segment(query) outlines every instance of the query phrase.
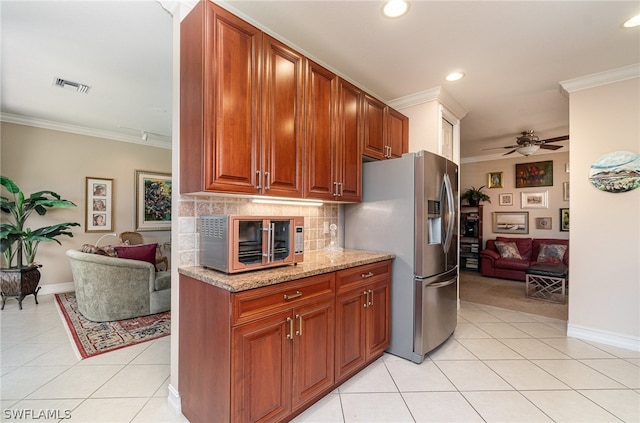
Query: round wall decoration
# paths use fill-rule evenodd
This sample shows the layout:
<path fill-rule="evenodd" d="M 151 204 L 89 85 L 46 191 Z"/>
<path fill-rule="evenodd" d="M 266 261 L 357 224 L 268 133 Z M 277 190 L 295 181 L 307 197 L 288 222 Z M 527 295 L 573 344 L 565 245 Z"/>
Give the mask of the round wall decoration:
<path fill-rule="evenodd" d="M 640 187 L 640 155 L 632 152 L 624 151 L 620 151 L 607 154 L 601 157 L 591 166 L 589 180 L 597 189 L 608 192 L 615 193 L 626 192 Z"/>

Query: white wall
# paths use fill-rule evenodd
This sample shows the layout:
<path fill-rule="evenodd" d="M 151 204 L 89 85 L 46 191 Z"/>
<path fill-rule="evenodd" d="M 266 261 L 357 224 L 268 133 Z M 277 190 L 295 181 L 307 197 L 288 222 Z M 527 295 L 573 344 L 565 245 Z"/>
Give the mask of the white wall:
<path fill-rule="evenodd" d="M 592 339 L 640 350 L 640 189 L 624 193 L 608 193 L 597 190 L 588 181 L 590 166 L 603 155 L 617 151 L 631 151 L 640 154 L 640 77 L 623 81 L 570 92 L 571 164 L 571 236 L 569 314 L 569 335 Z"/>
<path fill-rule="evenodd" d="M 569 239 L 569 232 L 560 231 L 559 218 L 560 208 L 569 208 L 569 201 L 563 200 L 563 182 L 569 182 L 569 174 L 565 170 L 565 166 L 569 161 L 569 152 L 557 152 L 549 154 L 538 154 L 527 157 L 515 153 L 507 158 L 498 160 L 471 162 L 464 162 L 460 168 L 460 189 L 461 193 L 472 186 L 478 188 L 484 185 L 483 192 L 490 196 L 491 203 L 483 202 L 483 240 L 494 239 L 498 236 L 507 236 L 539 238 Z M 515 164 L 553 160 L 553 186 L 533 188 L 515 188 Z M 492 225 L 493 212 L 507 212 L 510 211 L 525 211 L 529 213 L 529 235 L 507 235 L 494 233 Z M 548 192 L 548 208 L 521 209 L 521 192 Z M 487 188 L 488 182 L 488 173 L 503 172 L 503 188 Z M 552 229 L 536 229 L 536 218 L 551 217 Z M 512 194 L 513 206 L 499 206 L 499 194 Z"/>
<path fill-rule="evenodd" d="M 94 244 L 104 233 L 85 233 L 85 177 L 113 178 L 113 205 L 114 209 L 113 232 L 119 232 L 135 230 L 135 186 L 134 181 L 135 169 L 171 173 L 171 150 L 34 127 L 8 123 L 3 123 L 1 127 L 2 142 L 0 159 L 2 175 L 11 177 L 27 195 L 42 190 L 50 190 L 75 203 L 78 207 L 69 209 L 52 209 L 44 217 L 33 213 L 27 223 L 27 227 L 35 228 L 62 222 L 78 222 L 82 226 L 72 228 L 73 238 L 61 237 L 62 247 L 54 242 L 40 244 L 35 261 L 43 264 L 40 284 L 43 288 L 43 293 L 58 292 L 52 285 L 72 283 L 71 267 L 65 253 L 66 249 L 79 248 L 85 243 Z M 143 232 L 145 241 L 163 243 L 170 241 L 170 231 Z M 105 237 L 99 245 L 115 244 L 119 241 L 114 237 Z M 9 195 L 3 191 L 4 196 Z"/>

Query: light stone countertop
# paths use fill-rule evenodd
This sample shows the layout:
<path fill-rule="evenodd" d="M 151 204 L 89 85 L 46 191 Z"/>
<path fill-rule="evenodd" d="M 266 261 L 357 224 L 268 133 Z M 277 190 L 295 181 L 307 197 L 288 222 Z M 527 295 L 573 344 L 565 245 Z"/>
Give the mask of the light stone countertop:
<path fill-rule="evenodd" d="M 393 259 L 396 255 L 389 253 L 355 250 L 345 250 L 341 252 L 327 253 L 321 250 L 304 253 L 304 261 L 296 265 L 290 265 L 235 274 L 228 274 L 198 266 L 184 266 L 178 268 L 178 273 L 232 292 L 238 292 L 308 277 L 386 260 Z"/>

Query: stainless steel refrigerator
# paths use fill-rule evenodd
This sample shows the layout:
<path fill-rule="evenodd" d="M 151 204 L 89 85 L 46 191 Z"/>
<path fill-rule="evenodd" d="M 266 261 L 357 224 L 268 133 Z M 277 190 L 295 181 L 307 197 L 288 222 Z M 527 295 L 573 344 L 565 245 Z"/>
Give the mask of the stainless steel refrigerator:
<path fill-rule="evenodd" d="M 344 239 L 346 248 L 391 252 L 396 255 L 392 265 L 391 300 L 391 344 L 386 352 L 420 363 L 427 353 L 443 343 L 454 331 L 457 323 L 458 243 L 458 208 L 457 204 L 458 166 L 445 158 L 426 151 L 408 153 L 397 159 L 363 163 L 363 202 L 345 206 L 345 220 Z"/>

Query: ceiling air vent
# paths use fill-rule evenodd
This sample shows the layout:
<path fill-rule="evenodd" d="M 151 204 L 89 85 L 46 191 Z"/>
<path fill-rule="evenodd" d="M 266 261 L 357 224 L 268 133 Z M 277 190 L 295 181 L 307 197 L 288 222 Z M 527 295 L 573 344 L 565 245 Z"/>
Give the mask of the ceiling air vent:
<path fill-rule="evenodd" d="M 90 86 L 56 77 L 54 80 L 54 85 L 63 88 L 67 89 L 74 90 L 81 93 L 88 93 Z"/>

